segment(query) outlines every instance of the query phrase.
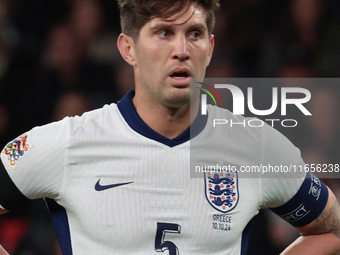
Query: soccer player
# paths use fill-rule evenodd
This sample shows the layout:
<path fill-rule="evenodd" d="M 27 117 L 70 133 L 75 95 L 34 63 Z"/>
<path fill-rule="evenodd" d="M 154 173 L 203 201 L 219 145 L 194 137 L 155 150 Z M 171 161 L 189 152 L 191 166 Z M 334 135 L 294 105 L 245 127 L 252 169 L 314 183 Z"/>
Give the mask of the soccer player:
<path fill-rule="evenodd" d="M 269 126 L 251 130 L 236 128 L 217 133 L 211 132 L 211 118 L 227 117 L 240 121 L 243 117 L 232 115 L 229 111 L 209 106 L 207 115 L 199 115 L 199 92 L 190 86 L 190 78 L 203 78 L 212 56 L 214 45 L 212 31 L 214 24 L 214 11 L 219 6 L 218 0 L 118 0 L 121 13 L 122 34 L 118 37 L 118 48 L 123 58 L 134 68 L 135 80 L 135 91 L 131 91 L 119 102 L 85 114 L 80 117 L 66 118 L 61 121 L 33 129 L 7 144 L 1 153 L 0 174 L 0 196 L 1 214 L 30 199 L 45 197 L 50 209 L 63 254 L 129 254 L 148 255 L 163 251 L 170 255 L 181 254 L 246 254 L 247 247 L 248 223 L 260 208 L 270 207 L 299 230 L 303 235 L 287 249 L 283 254 L 334 254 L 340 249 L 339 216 L 339 206 L 332 192 L 314 176 L 305 172 L 299 151 L 285 138 Z M 202 173 L 201 178 L 190 178 L 190 143 L 195 139 L 199 141 L 199 148 L 191 148 L 200 151 L 200 164 L 205 165 L 222 158 L 225 162 L 235 166 L 263 164 L 278 165 L 297 165 L 302 170 L 282 178 L 242 178 L 233 173 Z M 204 153 L 204 149 L 216 149 L 213 156 Z M 195 127 L 190 136 L 189 126 Z"/>

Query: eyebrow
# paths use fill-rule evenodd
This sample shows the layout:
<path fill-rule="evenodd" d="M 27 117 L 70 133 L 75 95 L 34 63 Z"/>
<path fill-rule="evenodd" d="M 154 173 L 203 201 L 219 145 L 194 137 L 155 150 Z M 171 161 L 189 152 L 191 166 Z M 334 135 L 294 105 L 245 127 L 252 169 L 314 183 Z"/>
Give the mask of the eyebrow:
<path fill-rule="evenodd" d="M 170 24 L 160 23 L 155 25 L 150 28 L 151 31 L 154 32 L 162 30 L 172 30 L 174 26 L 178 25 L 176 24 Z M 197 23 L 192 25 L 187 28 L 188 31 L 197 30 L 203 32 L 203 33 L 206 32 L 207 28 L 201 23 Z M 177 24 L 180 25 L 182 24 Z"/>

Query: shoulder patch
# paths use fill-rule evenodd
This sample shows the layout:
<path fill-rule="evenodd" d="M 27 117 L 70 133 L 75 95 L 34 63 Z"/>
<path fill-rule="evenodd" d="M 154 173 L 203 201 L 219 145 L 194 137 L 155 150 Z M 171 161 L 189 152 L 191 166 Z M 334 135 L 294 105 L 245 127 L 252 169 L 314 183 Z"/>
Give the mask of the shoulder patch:
<path fill-rule="evenodd" d="M 13 166 L 11 167 L 15 168 L 17 163 L 26 153 L 29 150 L 30 146 L 28 143 L 27 138 L 27 134 L 25 134 L 20 136 L 11 142 L 7 144 L 5 148 L 3 149 L 2 153 L 6 155 L 10 166 Z"/>

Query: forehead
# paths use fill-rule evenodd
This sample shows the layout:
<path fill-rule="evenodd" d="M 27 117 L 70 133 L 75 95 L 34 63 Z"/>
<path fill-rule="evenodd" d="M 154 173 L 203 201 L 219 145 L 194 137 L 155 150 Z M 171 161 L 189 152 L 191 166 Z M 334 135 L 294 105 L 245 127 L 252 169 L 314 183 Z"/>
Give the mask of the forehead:
<path fill-rule="evenodd" d="M 188 25 L 201 24 L 207 27 L 206 20 L 206 15 L 205 11 L 201 6 L 194 4 L 190 4 L 185 7 L 179 12 L 170 17 L 166 18 L 161 18 L 157 17 L 152 19 L 146 23 L 144 27 L 153 29 L 152 28 L 162 24 L 177 26 L 183 26 Z"/>

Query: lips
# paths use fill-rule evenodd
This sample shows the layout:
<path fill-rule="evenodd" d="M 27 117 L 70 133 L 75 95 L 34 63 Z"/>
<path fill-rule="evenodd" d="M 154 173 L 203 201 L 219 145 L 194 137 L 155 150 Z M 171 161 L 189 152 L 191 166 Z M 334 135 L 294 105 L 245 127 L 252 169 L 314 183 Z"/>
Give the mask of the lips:
<path fill-rule="evenodd" d="M 174 74 L 169 77 L 171 77 L 177 79 L 183 79 L 188 77 L 188 75 L 184 73 L 174 73 Z"/>
<path fill-rule="evenodd" d="M 190 82 L 191 73 L 189 69 L 187 68 L 175 68 L 170 72 L 169 76 L 174 87 L 185 87 L 189 86 Z"/>
<path fill-rule="evenodd" d="M 176 79 L 182 79 L 187 78 L 191 76 L 191 73 L 189 69 L 187 68 L 176 68 L 171 71 L 169 76 Z"/>

